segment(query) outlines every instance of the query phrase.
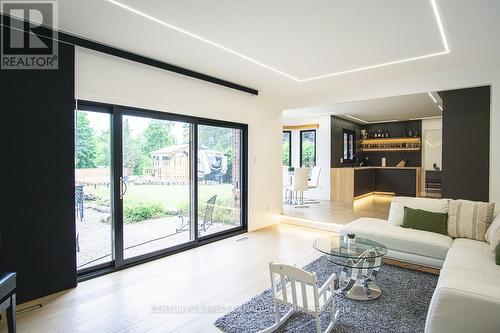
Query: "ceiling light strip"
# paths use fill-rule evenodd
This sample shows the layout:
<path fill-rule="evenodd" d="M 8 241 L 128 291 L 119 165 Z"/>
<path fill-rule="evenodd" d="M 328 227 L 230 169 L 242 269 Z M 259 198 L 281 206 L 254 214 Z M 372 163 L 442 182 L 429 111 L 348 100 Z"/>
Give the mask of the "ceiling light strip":
<path fill-rule="evenodd" d="M 409 118 L 409 120 L 421 120 L 434 119 L 438 119 L 443 117 L 441 116 L 432 116 L 428 117 L 423 117 L 413 118 Z"/>
<path fill-rule="evenodd" d="M 399 120 L 390 120 L 372 121 L 368 121 L 352 116 L 349 115 L 345 115 L 345 117 L 361 122 L 362 122 L 366 124 L 373 124 L 384 123 L 399 122 Z"/>
<path fill-rule="evenodd" d="M 436 0 L 430 0 L 433 11 L 440 33 L 441 37 L 446 53 L 450 52 L 449 47 L 446 37 L 446 36 L 442 22 L 439 12 L 436 2 Z"/>
<path fill-rule="evenodd" d="M 154 22 L 184 34 L 225 51 L 274 72 L 297 82 L 306 82 L 345 74 L 383 67 L 391 65 L 414 61 L 437 56 L 446 54 L 450 52 L 444 29 L 437 5 L 435 0 L 430 0 L 433 11 L 439 30 L 444 48 L 444 51 L 429 54 L 425 55 L 397 60 L 374 65 L 366 66 L 348 70 L 302 79 L 293 76 L 263 63 L 234 50 L 209 40 L 203 37 L 176 26 L 168 23 L 150 15 L 115 0 L 104 0 L 108 2 Z"/>
<path fill-rule="evenodd" d="M 431 98 L 435 104 L 438 104 L 437 100 L 435 98 L 430 91 L 429 93 L 428 91 L 428 94 Z"/>
<path fill-rule="evenodd" d="M 370 123 L 369 122 L 353 116 L 348 115 L 344 115 L 347 117 L 354 120 L 365 123 L 366 124 Z"/>
<path fill-rule="evenodd" d="M 258 61 L 254 59 L 244 55 L 236 51 L 214 42 L 207 39 L 203 37 L 173 25 L 140 11 L 115 0 L 105 0 L 110 3 L 150 20 L 164 26 L 184 34 L 201 41 L 218 48 L 237 56 L 267 69 L 275 72 L 281 75 L 296 81 L 300 81 L 299 79 L 272 67 Z"/>

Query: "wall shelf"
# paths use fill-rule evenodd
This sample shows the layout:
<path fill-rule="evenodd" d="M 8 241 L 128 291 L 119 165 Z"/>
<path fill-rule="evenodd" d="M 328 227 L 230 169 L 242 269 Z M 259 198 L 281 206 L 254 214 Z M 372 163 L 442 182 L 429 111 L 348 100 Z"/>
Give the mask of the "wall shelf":
<path fill-rule="evenodd" d="M 384 138 L 366 139 L 362 139 L 360 143 L 361 147 L 361 151 L 373 151 L 371 152 L 380 151 L 420 151 L 421 147 L 421 137 L 410 137 L 408 138 Z"/>

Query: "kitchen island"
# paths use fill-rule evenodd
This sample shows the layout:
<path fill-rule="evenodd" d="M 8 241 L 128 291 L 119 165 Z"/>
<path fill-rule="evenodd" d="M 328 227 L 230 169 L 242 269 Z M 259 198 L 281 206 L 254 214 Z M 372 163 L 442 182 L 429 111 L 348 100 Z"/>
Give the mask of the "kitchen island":
<path fill-rule="evenodd" d="M 353 167 L 331 168 L 331 200 L 345 202 L 354 202 L 355 199 L 371 194 L 375 194 L 379 193 L 403 196 L 418 196 L 419 190 L 421 167 L 391 167 L 369 166 L 367 167 Z"/>

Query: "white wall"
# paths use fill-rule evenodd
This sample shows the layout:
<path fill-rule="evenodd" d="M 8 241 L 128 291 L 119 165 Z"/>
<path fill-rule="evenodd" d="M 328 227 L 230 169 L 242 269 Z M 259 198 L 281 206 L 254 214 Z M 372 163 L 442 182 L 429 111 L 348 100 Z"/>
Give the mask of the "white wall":
<path fill-rule="evenodd" d="M 253 96 L 144 65 L 100 53 L 78 48 L 77 53 L 77 73 L 76 96 L 81 99 L 118 104 L 174 113 L 245 123 L 249 126 L 249 146 L 248 204 L 249 230 L 254 230 L 278 222 L 278 216 L 281 212 L 281 118 L 281 108 L 271 99 L 261 95 Z"/>
<path fill-rule="evenodd" d="M 319 127 L 316 131 L 316 165 L 322 168 L 321 169 L 318 189 L 309 189 L 305 194 L 307 198 L 327 200 L 330 200 L 330 139 L 331 135 L 330 130 L 330 115 L 322 115 L 324 116 L 292 118 L 283 118 L 283 125 L 319 124 Z M 299 167 L 300 165 L 300 130 L 292 130 L 292 166 Z"/>
<path fill-rule="evenodd" d="M 388 77 L 374 85 L 368 80 L 367 84 L 360 80 L 357 84 L 345 84 L 337 89 L 325 93 L 292 98 L 286 101 L 285 109 L 318 105 L 322 105 L 400 95 L 433 91 L 438 91 L 487 85 L 491 85 L 491 114 L 490 137 L 490 201 L 500 204 L 500 149 L 499 145 L 500 139 L 500 67 L 478 67 L 477 68 L 450 70 L 438 72 L 423 72 L 418 75 L 400 75 L 396 77 Z"/>

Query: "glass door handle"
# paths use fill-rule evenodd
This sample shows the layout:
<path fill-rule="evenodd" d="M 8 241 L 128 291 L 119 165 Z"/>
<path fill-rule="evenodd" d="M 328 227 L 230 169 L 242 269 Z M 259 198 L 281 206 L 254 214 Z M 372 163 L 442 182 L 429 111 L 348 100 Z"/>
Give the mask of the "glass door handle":
<path fill-rule="evenodd" d="M 124 199 L 123 198 L 127 191 L 128 187 L 126 181 L 122 178 L 124 177 L 120 177 L 120 199 Z"/>

